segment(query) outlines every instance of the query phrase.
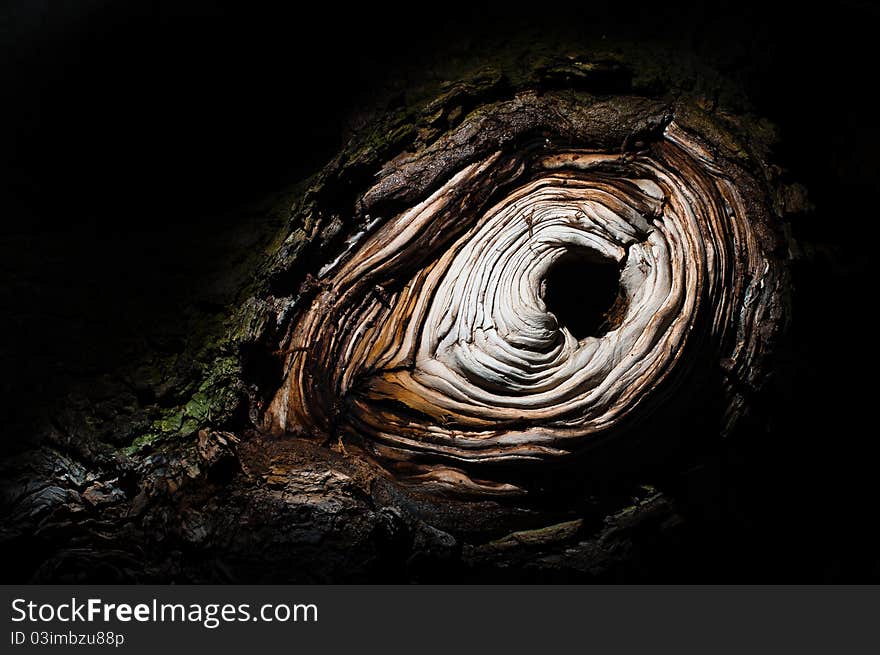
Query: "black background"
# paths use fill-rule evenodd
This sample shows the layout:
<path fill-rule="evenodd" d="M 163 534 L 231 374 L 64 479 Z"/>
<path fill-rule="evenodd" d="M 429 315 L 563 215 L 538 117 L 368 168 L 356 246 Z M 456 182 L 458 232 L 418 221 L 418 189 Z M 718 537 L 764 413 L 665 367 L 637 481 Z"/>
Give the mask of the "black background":
<path fill-rule="evenodd" d="M 771 429 L 746 436 L 718 466 L 719 491 L 705 511 L 704 557 L 688 564 L 683 573 L 691 582 L 863 582 L 880 580 L 880 547 L 874 530 L 880 493 L 873 411 L 874 377 L 869 359 L 874 347 L 872 264 L 877 186 L 876 51 L 880 12 L 869 3 L 853 2 L 786 9 L 763 3 L 721 2 L 708 7 L 666 2 L 640 5 L 624 2 L 579 3 L 390 5 L 317 3 L 301 10 L 193 0 L 173 2 L 41 2 L 14 0 L 3 4 L 2 210 L 0 222 L 0 301 L 5 332 L 2 365 L 4 452 L 17 450 L 34 441 L 27 419 L 64 390 L 70 378 L 116 365 L 124 350 L 116 345 L 133 335 L 161 335 L 204 278 L 221 265 L 203 246 L 206 235 L 227 229 L 236 209 L 315 170 L 339 147 L 356 105 L 405 67 L 427 66 L 445 50 L 465 52 L 482 38 L 538 28 L 551 40 L 557 31 L 593 39 L 604 34 L 671 45 L 717 68 L 742 87 L 758 112 L 778 125 L 781 141 L 774 158 L 807 187 L 816 210 L 793 225 L 809 256 L 794 265 L 796 291 L 792 329 L 780 359 L 781 372 L 769 402 L 775 407 Z"/>

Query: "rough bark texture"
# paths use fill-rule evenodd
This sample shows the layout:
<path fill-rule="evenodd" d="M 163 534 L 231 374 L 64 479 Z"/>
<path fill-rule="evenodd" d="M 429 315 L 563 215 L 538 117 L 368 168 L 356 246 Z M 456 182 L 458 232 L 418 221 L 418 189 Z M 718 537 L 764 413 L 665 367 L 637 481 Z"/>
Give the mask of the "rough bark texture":
<path fill-rule="evenodd" d="M 306 430 L 282 423 L 274 433 L 263 431 L 266 409 L 284 383 L 284 364 L 298 344 L 292 330 L 302 306 L 323 290 L 319 270 L 346 250 L 370 218 L 397 216 L 448 180 L 453 173 L 499 149 L 514 150 L 537 135 L 563 144 L 625 154 L 646 148 L 675 120 L 704 135 L 741 198 L 763 258 L 777 268 L 761 287 L 768 305 L 748 323 L 760 351 L 773 348 L 786 310 L 784 215 L 806 208 L 802 192 L 766 161 L 773 131 L 762 121 L 728 111 L 672 80 L 657 78 L 645 64 L 614 55 L 542 55 L 459 75 L 458 81 L 413 92 L 413 99 L 371 118 L 328 166 L 284 197 L 282 212 L 268 213 L 261 251 L 250 241 L 222 300 L 231 308 L 194 319 L 183 352 L 154 357 L 127 373 L 128 390 L 111 384 L 104 404 L 54 411 L 38 450 L 21 453 L 3 462 L 3 562 L 15 562 L 14 578 L 38 581 L 234 582 L 672 580 L 699 548 L 703 510 L 716 499 L 714 460 L 721 447 L 723 410 L 733 401 L 737 415 L 757 395 L 770 367 L 765 358 L 728 359 L 712 370 L 712 384 L 731 384 L 724 398 L 684 415 L 675 403 L 662 404 L 650 418 L 663 426 L 663 439 L 647 439 L 646 428 L 632 428 L 626 441 L 524 474 L 514 466 L 498 476 L 528 477 L 529 494 L 510 500 L 446 495 L 443 488 L 408 484 L 378 459 L 370 441 L 353 438 L 352 431 Z M 759 426 L 765 417 L 758 410 L 745 424 Z M 684 390 L 695 389 L 708 378 L 696 378 Z M 334 411 L 331 403 L 314 410 Z"/>
<path fill-rule="evenodd" d="M 350 207 L 355 236 L 291 297 L 272 299 L 281 306 L 276 320 L 287 333 L 283 341 L 285 379 L 270 408 L 267 423 L 274 430 L 366 439 L 378 457 L 407 463 L 410 476 L 450 491 L 504 495 L 520 489 L 509 481 L 478 482 L 461 468 L 521 465 L 569 457 L 646 419 L 659 394 L 667 408 L 683 396 L 680 413 L 709 417 L 720 405 L 719 429 L 729 432 L 766 378 L 766 364 L 787 313 L 786 249 L 778 200 L 765 163 L 737 144 L 729 127 L 712 119 L 690 98 L 663 103 L 628 95 L 611 99 L 524 90 L 511 99 L 484 104 L 438 140 L 385 164 L 376 183 Z M 579 339 L 547 308 L 541 290 L 550 267 L 564 257 L 615 261 L 620 270 L 620 317 L 608 332 Z M 594 285 L 588 273 L 572 284 Z M 663 434 L 666 426 L 655 421 L 651 430 Z"/>

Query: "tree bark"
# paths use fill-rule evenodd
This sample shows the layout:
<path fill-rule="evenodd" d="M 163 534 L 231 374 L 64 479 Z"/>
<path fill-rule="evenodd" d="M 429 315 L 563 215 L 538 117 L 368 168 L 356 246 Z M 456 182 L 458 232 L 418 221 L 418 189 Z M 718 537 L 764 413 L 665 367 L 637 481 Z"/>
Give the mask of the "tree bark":
<path fill-rule="evenodd" d="M 518 56 L 493 67 L 462 71 L 455 82 L 419 87 L 395 106 L 375 114 L 325 168 L 294 190 L 268 257 L 240 287 L 225 323 L 196 332 L 184 358 L 203 364 L 203 375 L 175 376 L 167 360 L 134 370 L 150 420 L 113 428 L 114 434 L 75 435 L 89 411 L 67 409 L 57 415 L 43 446 L 5 461 L 3 561 L 16 563 L 16 578 L 40 582 L 124 582 L 599 581 L 675 580 L 702 543 L 703 511 L 719 494 L 715 461 L 729 434 L 765 421 L 757 400 L 772 370 L 772 355 L 787 320 L 789 283 L 785 216 L 805 209 L 804 193 L 768 161 L 773 132 L 763 122 L 720 106 L 637 58 L 588 54 Z M 613 263 L 621 286 L 597 333 L 578 337 L 549 310 L 541 280 L 564 253 Z M 167 408 L 154 401 L 170 389 L 183 400 Z M 509 285 L 485 282 L 497 269 Z M 500 331 L 525 315 L 525 328 Z"/>

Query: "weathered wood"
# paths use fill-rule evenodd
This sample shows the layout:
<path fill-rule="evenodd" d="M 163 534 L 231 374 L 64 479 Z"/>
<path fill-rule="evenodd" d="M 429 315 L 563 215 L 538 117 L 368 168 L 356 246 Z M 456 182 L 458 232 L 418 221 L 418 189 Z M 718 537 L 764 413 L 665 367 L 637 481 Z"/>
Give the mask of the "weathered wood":
<path fill-rule="evenodd" d="M 668 561 L 651 567 L 631 554 L 645 540 L 667 553 L 687 526 L 673 495 L 653 483 L 691 460 L 691 438 L 713 444 L 746 414 L 770 370 L 769 356 L 786 319 L 787 279 L 784 213 L 801 209 L 767 161 L 768 134 L 746 117 L 729 114 L 673 85 L 634 89 L 628 61 L 565 56 L 470 73 L 411 104 L 373 117 L 338 156 L 294 194 L 282 233 L 243 290 L 229 320 L 193 351 L 205 369 L 200 384 L 187 379 L 183 403 L 166 409 L 125 448 L 70 434 L 56 424 L 42 449 L 5 461 L 3 552 L 22 578 L 40 581 L 352 581 L 557 579 L 586 580 L 661 578 Z M 571 251 L 619 265 L 623 299 L 604 333 L 578 339 L 546 309 L 541 280 L 557 258 Z"/>
<path fill-rule="evenodd" d="M 749 156 L 721 124 L 707 118 L 694 99 L 664 102 L 632 97 L 602 99 L 526 91 L 480 107 L 423 150 L 404 153 L 382 167 L 379 180 L 353 202 L 354 224 L 363 225 L 317 273 L 318 292 L 291 317 L 284 343 L 286 379 L 267 412 L 268 429 L 364 440 L 377 458 L 408 463 L 406 476 L 422 485 L 478 495 L 508 495 L 525 491 L 505 480 L 484 480 L 486 465 L 561 459 L 650 417 L 652 405 L 682 393 L 692 401 L 707 372 L 691 375 L 696 362 L 716 367 L 726 397 L 722 431 L 729 431 L 747 404 L 745 396 L 763 383 L 766 359 L 785 319 L 786 274 L 781 224 L 772 190 L 761 183 L 765 163 Z M 625 310 L 609 333 L 577 339 L 547 308 L 540 289 L 550 267 L 566 254 L 617 263 Z M 396 203 L 409 207 L 382 219 L 383 209 Z"/>

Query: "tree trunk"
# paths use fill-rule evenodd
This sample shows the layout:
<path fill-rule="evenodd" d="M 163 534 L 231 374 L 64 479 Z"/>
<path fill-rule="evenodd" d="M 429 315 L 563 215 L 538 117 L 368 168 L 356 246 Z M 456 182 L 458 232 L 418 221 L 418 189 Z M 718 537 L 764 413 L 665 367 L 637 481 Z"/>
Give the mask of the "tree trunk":
<path fill-rule="evenodd" d="M 264 261 L 247 252 L 225 320 L 206 310 L 193 321 L 185 351 L 162 357 L 147 347 L 126 374 L 130 387 L 111 387 L 108 405 L 67 406 L 53 413 L 42 444 L 5 461 L 3 561 L 15 564 L 14 578 L 40 582 L 679 581 L 693 558 L 703 557 L 720 492 L 718 457 L 737 430 L 756 430 L 768 419 L 760 400 L 788 314 L 789 277 L 786 215 L 805 210 L 804 192 L 768 161 L 773 132 L 763 121 L 724 106 L 726 82 L 684 82 L 685 74 L 635 55 L 525 51 L 487 67 L 463 68 L 452 82 L 422 84 L 364 120 L 353 138 L 324 169 L 288 193 L 270 216 L 283 218 Z"/>

